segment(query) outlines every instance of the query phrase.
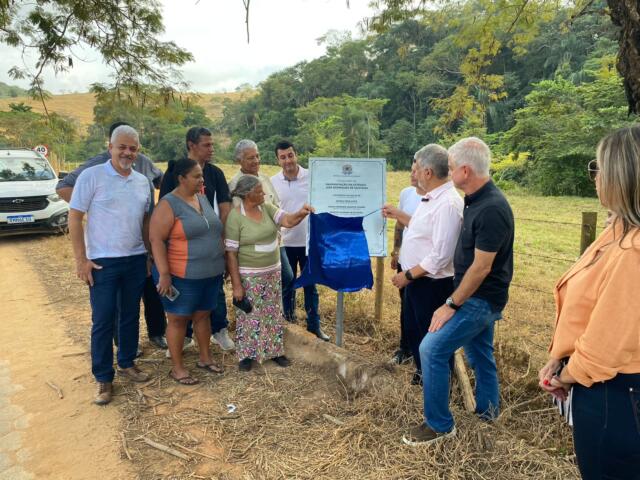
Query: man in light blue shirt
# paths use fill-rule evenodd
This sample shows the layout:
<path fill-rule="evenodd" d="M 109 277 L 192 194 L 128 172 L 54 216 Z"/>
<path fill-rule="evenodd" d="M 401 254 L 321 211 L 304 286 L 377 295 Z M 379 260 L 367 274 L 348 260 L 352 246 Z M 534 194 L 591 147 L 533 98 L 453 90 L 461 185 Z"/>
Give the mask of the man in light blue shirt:
<path fill-rule="evenodd" d="M 148 375 L 140 371 L 134 364 L 138 344 L 139 326 L 139 305 L 147 273 L 148 217 L 151 201 L 148 178 L 132 169 L 139 147 L 139 136 L 131 126 L 120 126 L 114 130 L 109 144 L 110 160 L 106 163 L 88 168 L 79 175 L 70 201 L 69 227 L 78 277 L 89 285 L 92 311 L 91 351 L 92 359 L 92 371 L 98 384 L 98 391 L 94 403 L 101 405 L 109 403 L 112 397 L 112 383 L 114 375 L 112 341 L 117 300 L 120 296 L 120 314 L 118 318 L 119 343 L 117 357 L 119 374 L 134 381 L 143 382 L 148 380 Z M 87 219 L 85 229 L 82 223 L 86 213 Z"/>

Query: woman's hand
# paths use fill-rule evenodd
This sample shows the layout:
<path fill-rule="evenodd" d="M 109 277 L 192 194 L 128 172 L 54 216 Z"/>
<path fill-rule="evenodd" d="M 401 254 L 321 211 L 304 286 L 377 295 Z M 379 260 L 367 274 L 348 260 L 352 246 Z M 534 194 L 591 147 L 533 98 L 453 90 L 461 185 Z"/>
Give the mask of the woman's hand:
<path fill-rule="evenodd" d="M 305 217 L 311 213 L 315 213 L 315 208 L 305 203 L 299 211 L 298 213 Z"/>
<path fill-rule="evenodd" d="M 561 361 L 557 359 L 550 359 L 539 372 L 539 386 L 547 392 L 557 399 L 562 401 L 566 400 L 568 392 L 571 386 L 563 383 L 559 381 L 556 375 L 561 367 Z"/>
<path fill-rule="evenodd" d="M 170 274 L 160 274 L 158 283 L 156 287 L 158 292 L 160 296 L 165 296 L 171 293 L 171 287 L 172 283 Z"/>
<path fill-rule="evenodd" d="M 244 298 L 245 294 L 245 289 L 240 285 L 238 286 L 233 286 L 232 293 L 234 299 L 238 301 L 240 301 Z"/>

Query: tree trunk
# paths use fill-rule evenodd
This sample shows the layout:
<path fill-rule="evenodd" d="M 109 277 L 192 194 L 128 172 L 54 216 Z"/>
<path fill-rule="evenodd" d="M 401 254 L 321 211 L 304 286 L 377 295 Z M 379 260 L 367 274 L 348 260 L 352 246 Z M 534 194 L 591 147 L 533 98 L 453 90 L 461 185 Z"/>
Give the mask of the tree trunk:
<path fill-rule="evenodd" d="M 617 67 L 624 80 L 624 86 L 628 101 L 630 113 L 640 113 L 640 0 L 607 0 L 613 23 L 621 28 L 619 43 L 619 51 Z"/>

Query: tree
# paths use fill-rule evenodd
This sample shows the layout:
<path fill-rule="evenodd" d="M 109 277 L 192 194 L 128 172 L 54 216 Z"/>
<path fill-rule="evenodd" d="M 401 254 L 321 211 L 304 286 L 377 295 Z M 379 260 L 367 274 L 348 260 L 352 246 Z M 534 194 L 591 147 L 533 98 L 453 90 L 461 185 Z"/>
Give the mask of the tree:
<path fill-rule="evenodd" d="M 610 10 L 612 21 L 621 28 L 619 39 L 619 52 L 617 66 L 618 70 L 624 79 L 624 85 L 629 107 L 629 111 L 637 114 L 640 113 L 640 2 L 633 0 L 607 0 Z"/>
<path fill-rule="evenodd" d="M 164 32 L 159 3 L 154 0 L 58 0 L 31 2 L 24 0 L 0 1 L 0 42 L 16 48 L 34 52 L 37 58 L 35 70 L 31 71 L 15 66 L 8 72 L 13 79 L 25 78 L 30 81 L 32 93 L 44 102 L 42 74 L 45 68 L 51 68 L 55 73 L 69 70 L 73 66 L 74 58 L 73 49 L 81 45 L 96 49 L 101 55 L 105 64 L 113 68 L 117 85 L 138 85 L 142 83 L 152 83 L 163 86 L 172 86 L 181 79 L 175 68 L 193 59 L 191 54 L 170 41 L 161 41 L 157 38 Z"/>

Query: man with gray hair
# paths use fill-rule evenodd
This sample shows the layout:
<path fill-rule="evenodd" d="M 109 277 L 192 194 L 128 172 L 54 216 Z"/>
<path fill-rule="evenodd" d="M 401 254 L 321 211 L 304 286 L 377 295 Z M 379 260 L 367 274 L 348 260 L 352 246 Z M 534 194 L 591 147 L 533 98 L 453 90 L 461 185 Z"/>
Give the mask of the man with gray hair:
<path fill-rule="evenodd" d="M 426 192 L 412 216 L 410 216 L 391 205 L 385 205 L 383 215 L 392 218 L 407 226 L 403 239 L 399 262 L 403 269 L 392 278 L 392 283 L 398 288 L 405 288 L 403 302 L 405 312 L 405 334 L 413 355 L 416 368 L 412 383 L 420 385 L 422 377 L 422 368 L 419 353 L 419 345 L 428 330 L 434 312 L 453 291 L 453 254 L 460 231 L 462 219 L 463 202 L 448 177 L 448 151 L 439 145 L 429 144 L 415 153 L 417 185 Z"/>
<path fill-rule="evenodd" d="M 434 313 L 429 330 L 419 347 L 421 362 L 426 366 L 423 377 L 424 421 L 403 437 L 403 442 L 411 446 L 432 443 L 455 433 L 455 425 L 449 406 L 450 375 L 448 361 L 458 348 L 462 347 L 475 373 L 476 387 L 476 413 L 482 420 L 491 421 L 498 417 L 499 409 L 499 389 L 496 365 L 493 352 L 494 323 L 499 319 L 508 299 L 508 290 L 513 271 L 514 218 L 507 200 L 490 179 L 489 170 L 491 155 L 488 146 L 479 138 L 471 137 L 459 141 L 449 149 L 449 169 L 453 184 L 465 193 L 463 225 L 454 253 L 454 291 Z"/>
<path fill-rule="evenodd" d="M 92 311 L 91 349 L 92 371 L 98 384 L 98 391 L 94 403 L 104 405 L 112 400 L 112 383 L 114 375 L 112 342 L 116 309 L 121 308 L 117 318 L 119 337 L 117 359 L 119 375 L 137 382 L 147 381 L 149 377 L 134 365 L 138 345 L 140 300 L 148 271 L 147 254 L 149 250 L 148 229 L 148 215 L 151 203 L 149 184 L 147 177 L 131 169 L 139 148 L 138 134 L 132 127 L 123 125 L 114 130 L 109 144 L 110 160 L 106 163 L 88 168 L 79 175 L 71 197 L 69 219 L 69 227 L 78 278 L 88 284 Z M 87 225 L 83 229 L 83 218 L 87 214 Z"/>
<path fill-rule="evenodd" d="M 280 201 L 277 192 L 268 176 L 264 175 L 259 172 L 260 164 L 260 156 L 257 144 L 253 141 L 249 139 L 242 139 L 235 146 L 234 154 L 235 160 L 240 164 L 240 171 L 229 181 L 229 190 L 233 192 L 239 179 L 243 176 L 250 175 L 257 177 L 262 185 L 265 196 L 265 203 L 269 203 L 280 208 Z M 287 305 L 286 298 L 290 297 L 293 287 L 294 275 L 286 253 L 285 247 L 280 245 L 281 274 L 283 305 Z M 295 323 L 295 312 L 288 308 L 284 313 L 286 321 Z M 238 196 L 232 199 L 234 207 L 240 207 L 241 201 Z"/>

